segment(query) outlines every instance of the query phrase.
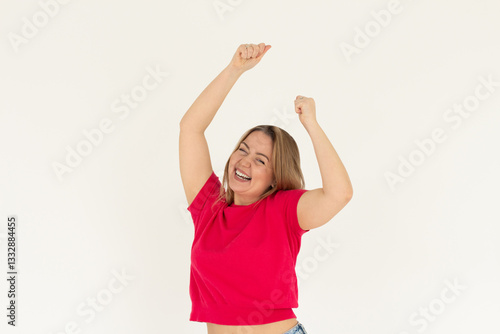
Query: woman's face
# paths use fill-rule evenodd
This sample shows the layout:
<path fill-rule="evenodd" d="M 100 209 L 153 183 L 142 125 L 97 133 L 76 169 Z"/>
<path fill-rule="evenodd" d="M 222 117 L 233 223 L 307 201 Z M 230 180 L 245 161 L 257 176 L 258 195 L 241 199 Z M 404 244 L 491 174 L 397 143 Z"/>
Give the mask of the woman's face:
<path fill-rule="evenodd" d="M 230 156 L 228 171 L 229 175 L 229 187 L 234 191 L 234 205 L 248 205 L 257 201 L 259 197 L 266 191 L 273 182 L 274 177 L 271 162 L 273 147 L 272 139 L 267 135 L 261 131 L 254 131 L 242 142 L 237 150 Z M 236 173 L 237 171 L 251 178 L 250 180 L 240 178 Z"/>

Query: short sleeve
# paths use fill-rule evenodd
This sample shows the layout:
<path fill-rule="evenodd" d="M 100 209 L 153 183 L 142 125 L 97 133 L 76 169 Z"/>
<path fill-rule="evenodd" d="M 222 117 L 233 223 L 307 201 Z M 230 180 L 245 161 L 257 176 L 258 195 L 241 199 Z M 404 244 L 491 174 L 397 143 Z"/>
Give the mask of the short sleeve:
<path fill-rule="evenodd" d="M 303 230 L 300 226 L 298 220 L 298 215 L 297 210 L 298 204 L 300 197 L 308 190 L 302 189 L 294 189 L 292 190 L 287 190 L 283 191 L 283 195 L 282 200 L 284 201 L 284 205 L 285 215 L 288 223 L 290 224 L 292 232 L 296 233 L 300 236 L 311 230 Z"/>
<path fill-rule="evenodd" d="M 196 226 L 202 213 L 203 211 L 209 204 L 211 206 L 218 196 L 221 184 L 219 179 L 213 170 L 212 173 L 202 188 L 198 193 L 192 202 L 187 209 L 191 214 L 194 223 Z"/>

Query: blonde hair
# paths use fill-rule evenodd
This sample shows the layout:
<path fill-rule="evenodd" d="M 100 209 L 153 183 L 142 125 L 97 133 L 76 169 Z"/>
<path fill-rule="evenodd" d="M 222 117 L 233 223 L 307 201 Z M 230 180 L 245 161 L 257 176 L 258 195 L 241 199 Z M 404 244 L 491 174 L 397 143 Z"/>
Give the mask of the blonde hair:
<path fill-rule="evenodd" d="M 279 127 L 271 125 L 258 125 L 246 131 L 242 136 L 232 152 L 231 155 L 239 149 L 241 143 L 254 131 L 261 131 L 272 139 L 273 147 L 271 162 L 274 178 L 274 187 L 270 186 L 258 199 L 257 202 L 280 190 L 304 189 L 305 183 L 300 164 L 300 156 L 297 144 L 291 135 L 283 129 Z M 234 192 L 229 186 L 229 166 L 230 156 L 224 168 L 223 180 L 221 184 L 219 195 L 219 200 L 225 200 L 229 206 L 234 202 Z"/>

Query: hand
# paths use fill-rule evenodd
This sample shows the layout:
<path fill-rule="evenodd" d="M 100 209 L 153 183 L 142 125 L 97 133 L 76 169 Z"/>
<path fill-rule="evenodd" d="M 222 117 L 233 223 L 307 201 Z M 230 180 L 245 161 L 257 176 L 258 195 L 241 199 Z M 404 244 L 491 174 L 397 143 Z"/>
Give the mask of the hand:
<path fill-rule="evenodd" d="M 316 117 L 316 111 L 315 102 L 313 98 L 304 97 L 299 95 L 296 98 L 294 102 L 295 104 L 295 112 L 299 114 L 299 119 L 304 126 L 306 127 L 317 122 Z"/>
<path fill-rule="evenodd" d="M 244 72 L 252 68 L 257 64 L 258 64 L 264 55 L 271 47 L 271 45 L 266 45 L 263 43 L 257 44 L 243 44 L 239 46 L 230 63 L 229 66 L 239 71 Z"/>

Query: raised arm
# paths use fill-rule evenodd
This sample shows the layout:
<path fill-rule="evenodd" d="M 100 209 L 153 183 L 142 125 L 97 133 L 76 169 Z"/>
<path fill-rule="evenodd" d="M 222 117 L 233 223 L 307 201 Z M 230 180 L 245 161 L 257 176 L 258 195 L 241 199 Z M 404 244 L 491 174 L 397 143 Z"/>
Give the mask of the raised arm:
<path fill-rule="evenodd" d="M 303 230 L 307 230 L 319 227 L 323 225 L 329 221 L 349 202 L 353 195 L 353 189 L 347 172 L 340 158 L 326 135 L 316 120 L 315 103 L 313 99 L 300 96 L 299 95 L 295 101 L 295 110 L 299 115 L 300 120 L 311 138 L 319 166 L 323 187 L 308 191 L 301 196 L 297 205 L 297 212 L 299 224 Z"/>
<path fill-rule="evenodd" d="M 190 205 L 213 171 L 210 158 L 208 146 L 204 133 L 212 121 L 227 95 L 240 76 L 246 71 L 254 67 L 271 47 L 262 43 L 258 45 L 253 44 L 241 45 L 239 46 L 230 63 L 204 90 L 198 97 L 184 115 L 180 122 L 179 149 L 179 159 L 181 176 L 188 204 Z"/>

